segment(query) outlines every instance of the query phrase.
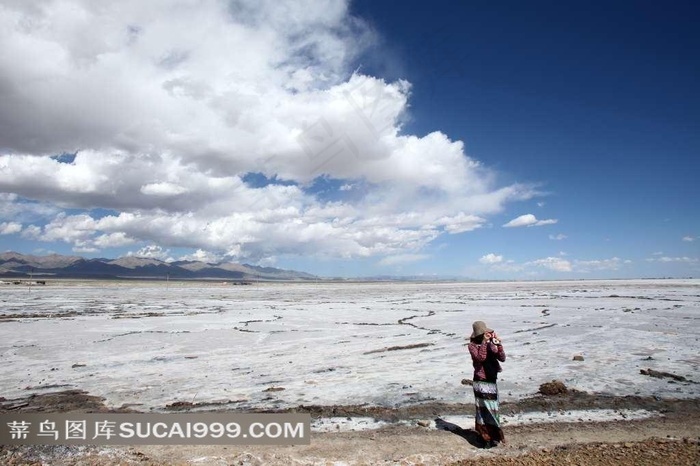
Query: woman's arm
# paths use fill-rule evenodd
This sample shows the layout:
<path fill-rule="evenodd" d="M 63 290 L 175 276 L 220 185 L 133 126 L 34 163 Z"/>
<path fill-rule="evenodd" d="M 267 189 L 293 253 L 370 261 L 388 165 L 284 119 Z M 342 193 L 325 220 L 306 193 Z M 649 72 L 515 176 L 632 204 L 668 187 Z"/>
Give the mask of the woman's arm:
<path fill-rule="evenodd" d="M 497 359 L 502 362 L 505 362 L 506 358 L 506 355 L 502 344 L 498 344 L 498 345 L 491 343 L 489 343 L 489 349 L 495 354 L 496 354 Z"/>
<path fill-rule="evenodd" d="M 484 344 L 485 342 L 481 344 L 469 343 L 468 347 L 472 358 L 475 361 L 483 363 L 486 359 L 488 354 L 488 344 Z"/>

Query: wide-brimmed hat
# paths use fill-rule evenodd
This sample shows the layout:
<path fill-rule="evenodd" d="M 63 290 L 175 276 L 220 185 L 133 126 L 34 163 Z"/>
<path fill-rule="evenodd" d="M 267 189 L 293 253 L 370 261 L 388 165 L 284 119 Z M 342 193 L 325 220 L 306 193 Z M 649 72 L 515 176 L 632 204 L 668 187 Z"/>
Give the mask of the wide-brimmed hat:
<path fill-rule="evenodd" d="M 472 333 L 470 338 L 475 338 L 487 332 L 493 333 L 495 331 L 487 327 L 486 323 L 482 321 L 475 321 L 473 324 L 473 333 Z"/>

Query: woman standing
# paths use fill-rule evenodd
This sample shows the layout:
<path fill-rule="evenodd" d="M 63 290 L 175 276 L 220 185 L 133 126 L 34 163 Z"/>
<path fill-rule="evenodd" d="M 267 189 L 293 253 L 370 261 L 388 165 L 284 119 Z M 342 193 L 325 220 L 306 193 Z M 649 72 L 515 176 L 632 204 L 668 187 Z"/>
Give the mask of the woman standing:
<path fill-rule="evenodd" d="M 507 359 L 501 342 L 494 330 L 488 328 L 483 321 L 475 321 L 473 325 L 473 330 L 468 347 L 470 352 L 474 368 L 473 385 L 476 409 L 475 424 L 477 433 L 482 437 L 485 447 L 493 447 L 504 440 L 504 435 L 500 426 L 499 401 L 497 386 L 497 374 L 502 371 L 499 361 L 503 362 Z"/>

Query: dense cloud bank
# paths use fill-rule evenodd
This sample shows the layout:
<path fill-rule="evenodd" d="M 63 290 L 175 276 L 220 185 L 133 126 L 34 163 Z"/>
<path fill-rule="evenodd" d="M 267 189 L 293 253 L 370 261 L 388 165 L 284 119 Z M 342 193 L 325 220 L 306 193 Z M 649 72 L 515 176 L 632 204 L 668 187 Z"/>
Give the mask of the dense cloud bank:
<path fill-rule="evenodd" d="M 463 144 L 438 131 L 422 136 L 403 133 L 401 124 L 407 116 L 411 85 L 405 81 L 389 82 L 357 71 L 359 55 L 376 37 L 363 20 L 351 16 L 344 1 L 127 1 L 49 0 L 36 2 L 4 1 L 0 6 L 0 188 L 0 212 L 4 230 L 33 240 L 70 242 L 76 252 L 96 252 L 111 248 L 145 244 L 200 249 L 200 255 L 252 260 L 270 259 L 283 254 L 315 254 L 332 257 L 359 257 L 415 254 L 440 235 L 461 233 L 480 228 L 508 202 L 530 198 L 536 194 L 532 185 L 498 185 L 494 173 L 466 155 Z"/>

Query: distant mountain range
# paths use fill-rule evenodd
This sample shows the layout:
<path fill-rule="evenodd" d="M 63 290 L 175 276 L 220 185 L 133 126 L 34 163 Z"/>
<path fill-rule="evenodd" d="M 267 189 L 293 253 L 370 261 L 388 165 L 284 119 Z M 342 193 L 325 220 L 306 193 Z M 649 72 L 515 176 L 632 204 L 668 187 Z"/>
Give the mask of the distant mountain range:
<path fill-rule="evenodd" d="M 250 280 L 314 280 L 319 277 L 302 272 L 227 262 L 213 264 L 195 261 L 186 261 L 166 262 L 156 259 L 127 256 L 117 259 L 87 259 L 77 256 L 66 256 L 54 254 L 43 256 L 26 255 L 13 252 L 0 253 L 0 277 L 11 278 L 92 278 L 130 278 L 153 279 L 217 279 L 243 281 Z"/>

